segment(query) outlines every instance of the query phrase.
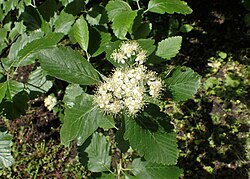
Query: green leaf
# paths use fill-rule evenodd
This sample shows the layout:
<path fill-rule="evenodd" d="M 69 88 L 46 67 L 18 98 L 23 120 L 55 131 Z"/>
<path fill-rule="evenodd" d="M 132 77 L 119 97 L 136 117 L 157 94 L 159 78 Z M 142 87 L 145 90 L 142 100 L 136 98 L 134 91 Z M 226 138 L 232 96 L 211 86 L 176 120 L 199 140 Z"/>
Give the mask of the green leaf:
<path fill-rule="evenodd" d="M 167 59 L 171 59 L 171 58 L 176 56 L 179 51 L 181 47 L 182 38 L 181 36 L 177 36 L 175 37 L 171 37 L 161 41 L 161 42 L 158 43 L 158 47 L 156 53 L 156 55 L 163 58 L 169 60 Z"/>
<path fill-rule="evenodd" d="M 60 131 L 61 141 L 64 145 L 68 146 L 72 140 L 76 139 L 78 145 L 82 145 L 85 141 L 98 127 L 99 121 L 102 120 L 107 120 L 106 117 L 100 110 L 97 106 L 93 104 L 93 98 L 92 96 L 85 93 L 84 93 L 77 97 L 76 98 L 75 105 L 71 108 L 66 108 L 65 111 L 64 122 Z"/>
<path fill-rule="evenodd" d="M 100 120 L 99 123 L 99 127 L 104 128 L 102 129 L 106 130 L 113 128 L 116 128 L 114 118 L 111 116 L 106 115 L 106 120 Z"/>
<path fill-rule="evenodd" d="M 9 59 L 12 61 L 12 65 L 16 67 L 29 65 L 35 61 L 37 53 L 38 52 L 43 49 L 55 46 L 62 38 L 63 36 L 63 34 L 59 33 L 51 33 L 39 39 L 33 40 L 32 42 L 28 43 L 21 49 L 18 52 L 17 56 L 10 56 L 13 58 Z"/>
<path fill-rule="evenodd" d="M 12 97 L 11 102 L 9 99 L 9 101 L 3 100 L 1 104 L 0 105 L 0 112 L 5 115 L 7 119 L 14 119 L 20 117 L 20 115 L 21 115 L 25 114 L 27 109 L 28 109 L 28 102 L 29 98 L 27 93 L 24 91 L 20 91 Z M 8 93 L 7 95 L 8 90 L 7 88 L 6 96 L 7 100 L 8 100 Z M 14 85 L 13 88 L 16 88 Z"/>
<path fill-rule="evenodd" d="M 183 101 L 192 98 L 192 96 L 196 93 L 198 88 L 199 88 L 200 82 L 200 76 L 191 69 L 186 67 L 177 67 L 176 69 L 171 72 L 169 77 L 165 80 L 166 86 L 171 93 L 172 97 L 174 101 Z"/>
<path fill-rule="evenodd" d="M 192 26 L 188 24 L 184 24 L 180 27 L 180 31 L 184 33 L 187 33 L 193 30 L 193 26 Z"/>
<path fill-rule="evenodd" d="M 83 89 L 79 86 L 81 85 L 75 84 L 71 84 L 67 86 L 65 91 L 65 95 L 64 96 L 63 101 L 66 107 L 70 108 L 74 106 L 75 105 L 75 101 L 76 97 L 81 95 L 83 93 Z"/>
<path fill-rule="evenodd" d="M 40 51 L 39 57 L 41 64 L 42 68 L 47 71 L 49 75 L 53 76 L 66 81 L 83 85 L 90 85 L 95 84 L 99 82 L 99 78 L 98 74 L 94 68 L 87 60 L 82 57 L 82 55 L 72 49 L 68 47 L 61 47 L 59 48 L 55 48 L 47 49 Z"/>
<path fill-rule="evenodd" d="M 21 15 L 20 17 L 23 21 L 25 23 L 23 24 L 27 26 L 27 30 L 32 31 L 39 29 L 41 26 L 41 19 L 40 15 L 38 11 L 35 7 L 31 6 L 25 6 L 25 10 L 24 11 Z"/>
<path fill-rule="evenodd" d="M 24 33 L 26 29 L 22 21 L 20 22 L 14 22 L 15 26 L 14 27 L 10 32 L 9 35 L 9 39 L 14 40 L 15 36 L 16 38 L 18 34 L 23 34 Z"/>
<path fill-rule="evenodd" d="M 124 66 L 124 64 L 121 64 L 114 61 L 111 57 L 111 55 L 115 49 L 118 49 L 120 45 L 122 42 L 123 41 L 118 40 L 114 42 L 110 42 L 105 45 L 105 49 L 106 55 L 107 60 L 110 62 L 116 67 Z"/>
<path fill-rule="evenodd" d="M 161 179 L 179 179 L 180 175 L 182 174 L 182 170 L 180 169 L 176 166 L 168 166 L 152 163 L 151 163 L 147 161 L 141 161 L 141 159 L 137 158 L 138 159 L 134 159 L 130 168 L 132 173 L 138 178 L 136 179 L 156 179 L 154 178 Z"/>
<path fill-rule="evenodd" d="M 7 132 L 1 132 L 0 130 L 0 168 L 8 167 L 10 166 L 14 163 L 14 159 L 11 154 L 12 138 L 12 136 L 11 135 L 6 133 Z"/>
<path fill-rule="evenodd" d="M 100 32 L 101 38 L 101 40 L 99 46 L 96 51 L 91 55 L 94 57 L 95 57 L 99 55 L 105 51 L 105 48 L 107 44 L 111 42 L 112 37 L 111 37 L 110 33 L 106 32 Z"/>
<path fill-rule="evenodd" d="M 141 39 L 137 40 L 137 41 L 142 49 L 146 51 L 147 52 L 146 55 L 148 56 L 152 54 L 155 50 L 155 48 L 156 48 L 154 44 L 155 42 L 155 40 L 151 39 Z"/>
<path fill-rule="evenodd" d="M 103 136 L 97 133 L 94 133 L 90 144 L 86 149 L 85 151 L 87 152 L 89 160 L 88 163 L 88 169 L 93 172 L 97 172 L 108 171 L 110 167 L 111 163 L 111 156 L 109 155 L 110 151 L 111 144 L 108 142 L 106 140 L 105 136 Z"/>
<path fill-rule="evenodd" d="M 182 15 L 190 14 L 192 13 L 192 9 L 188 6 L 186 2 L 179 0 L 150 0 L 148 5 L 148 9 L 149 11 L 161 14 L 164 14 L 166 12 L 170 14 L 177 13 L 184 14 Z"/>
<path fill-rule="evenodd" d="M 75 16 L 74 16 L 71 14 L 65 13 L 67 12 L 62 11 L 58 17 L 56 19 L 54 24 L 55 30 L 55 32 L 64 33 L 66 36 L 70 30 L 71 30 L 72 26 L 75 21 Z"/>
<path fill-rule="evenodd" d="M 81 47 L 85 52 L 87 52 L 89 41 L 89 34 L 87 22 L 85 20 L 83 16 L 80 16 L 80 17 L 76 22 L 73 27 L 73 30 L 74 36 L 77 41 Z"/>
<path fill-rule="evenodd" d="M 106 7 L 106 9 L 108 13 L 109 20 L 113 22 L 112 28 L 113 28 L 114 33 L 117 37 L 121 39 L 125 39 L 125 37 L 130 28 L 132 27 L 133 23 L 134 20 L 137 14 L 137 11 L 133 11 L 129 5 L 129 4 L 121 0 L 115 0 L 113 1 L 109 1 L 109 2 Z"/>
<path fill-rule="evenodd" d="M 169 130 L 169 124 L 166 123 L 167 119 L 163 118 L 167 115 L 160 112 L 159 108 L 154 105 L 149 105 L 141 115 L 139 115 L 135 118 L 125 116 L 125 130 L 124 139 L 129 141 L 130 145 L 137 151 L 140 156 L 144 156 L 146 160 L 150 162 L 154 162 L 169 165 L 174 165 L 177 163 L 178 153 L 176 135 L 175 133 Z M 158 123 L 161 121 L 162 124 Z"/>
<path fill-rule="evenodd" d="M 47 72 L 46 72 L 40 67 L 38 67 L 35 71 L 31 72 L 31 73 L 27 82 L 27 87 L 30 92 L 33 91 L 42 93 L 46 93 L 52 86 L 53 85 L 52 81 L 47 80 L 46 75 L 47 77 Z"/>
<path fill-rule="evenodd" d="M 28 44 L 35 40 L 37 40 L 43 37 L 43 32 L 37 32 L 35 31 L 29 34 L 31 35 L 27 36 L 26 34 L 21 34 L 23 35 L 19 37 L 15 43 L 14 42 L 10 49 L 9 56 L 8 54 L 9 60 L 9 64 L 14 63 L 19 60 L 18 55 L 19 51 L 20 51 Z"/>
<path fill-rule="evenodd" d="M 152 29 L 152 23 L 146 22 L 144 22 L 141 24 L 140 25 L 133 34 L 135 39 L 138 39 L 147 38 L 147 37 L 150 33 Z"/>
<path fill-rule="evenodd" d="M 0 104 L 5 96 L 7 89 L 7 84 L 5 81 L 4 83 L 0 83 Z"/>
<path fill-rule="evenodd" d="M 38 6 L 39 13 L 42 15 L 43 19 L 47 21 L 48 22 L 51 20 L 49 19 L 53 17 L 55 12 L 57 11 L 58 7 L 57 2 L 56 4 L 56 0 L 45 0 L 42 4 Z"/>
<path fill-rule="evenodd" d="M 6 95 L 7 100 L 12 101 L 13 97 L 20 92 L 24 90 L 24 84 L 19 82 L 15 80 L 9 80 L 5 82 L 7 84 L 7 88 Z"/>
<path fill-rule="evenodd" d="M 94 4 L 93 6 L 88 12 L 86 16 L 86 19 L 90 25 L 94 26 L 95 25 L 105 24 L 108 23 L 108 16 L 106 11 L 104 7 L 99 5 Z"/>

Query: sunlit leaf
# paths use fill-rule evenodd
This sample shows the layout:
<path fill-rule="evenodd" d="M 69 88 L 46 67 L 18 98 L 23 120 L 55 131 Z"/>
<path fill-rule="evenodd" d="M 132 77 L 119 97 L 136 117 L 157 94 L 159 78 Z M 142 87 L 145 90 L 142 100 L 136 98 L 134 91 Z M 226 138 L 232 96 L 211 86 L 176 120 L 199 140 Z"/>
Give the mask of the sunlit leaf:
<path fill-rule="evenodd" d="M 136 176 L 137 179 L 156 179 L 154 178 L 161 179 L 179 179 L 180 176 L 182 172 L 183 171 L 176 166 L 168 166 L 159 164 L 151 163 L 147 161 L 141 161 L 141 159 L 137 158 L 138 159 L 134 159 L 130 168 L 132 173 Z"/>
<path fill-rule="evenodd" d="M 179 0 L 150 0 L 148 5 L 148 9 L 149 11 L 161 14 L 164 14 L 166 12 L 170 14 L 177 13 L 184 14 L 184 15 L 192 13 L 192 9 L 188 6 L 186 2 Z"/>
<path fill-rule="evenodd" d="M 12 136 L 11 135 L 6 133 L 7 132 L 1 132 L 0 130 L 0 168 L 8 167 L 10 166 L 14 163 L 14 159 L 11 154 L 12 138 Z"/>
<path fill-rule="evenodd" d="M 58 48 L 53 48 L 40 51 L 39 57 L 41 64 L 42 68 L 47 71 L 49 75 L 53 76 L 66 81 L 70 82 L 84 85 L 88 85 L 95 84 L 99 82 L 99 78 L 98 74 L 94 68 L 87 60 L 83 58 L 81 54 L 68 47 L 62 47 Z"/>
<path fill-rule="evenodd" d="M 69 145 L 71 141 L 76 139 L 78 145 L 82 145 L 89 136 L 97 129 L 99 125 L 98 125 L 100 120 L 106 120 L 106 117 L 100 110 L 97 106 L 93 104 L 93 98 L 92 96 L 85 93 L 82 93 L 80 96 L 76 97 L 75 104 L 72 108 L 66 108 L 65 111 L 65 116 L 63 120 L 64 122 L 60 131 L 61 141 L 64 145 Z"/>
<path fill-rule="evenodd" d="M 84 18 L 85 17 L 81 16 L 80 17 L 76 22 L 73 27 L 73 30 L 74 36 L 77 41 L 81 47 L 85 52 L 87 52 L 89 41 L 89 32 L 87 23 Z"/>
<path fill-rule="evenodd" d="M 158 47 L 156 53 L 156 55 L 163 58 L 169 60 L 167 59 L 171 59 L 171 58 L 176 56 L 179 51 L 181 47 L 182 38 L 181 36 L 177 36 L 175 37 L 171 37 L 161 41 L 160 43 L 159 41 Z"/>
<path fill-rule="evenodd" d="M 186 67 L 177 67 L 176 69 L 171 72 L 169 76 L 165 81 L 167 89 L 171 92 L 172 97 L 174 101 L 183 101 L 192 98 L 192 96 L 196 93 L 198 88 L 199 88 L 200 82 L 200 76 L 195 72 L 191 69 Z"/>
<path fill-rule="evenodd" d="M 128 3 L 125 2 L 121 0 L 112 0 L 114 1 L 109 1 L 109 2 L 106 7 L 106 9 L 108 13 L 109 20 L 113 22 L 112 28 L 113 28 L 114 33 L 117 37 L 121 39 L 125 39 L 125 37 L 129 29 L 132 27 L 133 23 L 134 20 L 137 14 L 137 11 L 133 11 Z"/>

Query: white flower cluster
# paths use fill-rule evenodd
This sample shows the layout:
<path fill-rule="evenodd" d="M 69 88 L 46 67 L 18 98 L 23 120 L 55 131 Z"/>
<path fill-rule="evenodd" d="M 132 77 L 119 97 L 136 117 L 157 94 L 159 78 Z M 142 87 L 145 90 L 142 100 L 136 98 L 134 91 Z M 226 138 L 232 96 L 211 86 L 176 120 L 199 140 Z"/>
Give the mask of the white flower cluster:
<path fill-rule="evenodd" d="M 50 95 L 44 99 L 44 105 L 50 112 L 52 110 L 57 103 L 57 99 L 51 95 Z"/>
<path fill-rule="evenodd" d="M 146 61 L 146 51 L 140 48 L 139 44 L 135 41 L 126 41 L 128 42 L 123 42 L 118 50 L 114 50 L 114 51 L 111 55 L 115 62 L 124 64 L 129 61 L 127 60 L 130 59 L 131 61 L 134 60 L 133 62 L 136 62 L 141 65 L 142 64 Z"/>
<path fill-rule="evenodd" d="M 99 86 L 97 88 L 94 100 L 101 109 L 107 113 L 114 114 L 119 114 L 125 111 L 129 115 L 133 116 L 141 110 L 142 110 L 146 103 L 145 98 L 149 96 L 149 97 L 154 98 L 158 98 L 162 89 L 162 79 L 158 78 L 156 73 L 147 69 L 142 63 L 146 61 L 146 52 L 142 50 L 136 42 L 133 41 L 123 42 L 119 50 L 115 50 L 112 55 L 112 57 L 116 62 L 121 63 L 125 63 L 128 58 L 134 56 L 135 62 L 133 66 L 129 66 L 124 68 L 117 68 L 112 75 L 108 78 Z"/>
<path fill-rule="evenodd" d="M 134 115 L 144 107 L 145 103 L 145 95 L 149 94 L 151 97 L 156 98 L 160 95 L 160 92 L 162 88 L 162 81 L 158 78 L 157 78 L 156 74 L 150 71 L 148 72 L 145 66 L 141 65 L 133 68 L 129 68 L 117 69 L 110 78 L 107 78 L 105 82 L 100 85 L 97 89 L 95 97 L 95 101 L 99 106 L 102 109 L 107 113 L 118 114 L 125 110 L 130 115 Z"/>

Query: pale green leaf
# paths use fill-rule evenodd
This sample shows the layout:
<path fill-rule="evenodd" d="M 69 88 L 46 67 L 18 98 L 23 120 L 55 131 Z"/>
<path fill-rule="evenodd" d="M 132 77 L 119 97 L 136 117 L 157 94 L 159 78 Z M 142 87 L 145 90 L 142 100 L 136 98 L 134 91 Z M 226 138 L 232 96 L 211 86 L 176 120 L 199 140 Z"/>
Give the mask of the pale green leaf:
<path fill-rule="evenodd" d="M 76 17 L 71 14 L 65 13 L 67 12 L 62 11 L 58 17 L 56 19 L 54 23 L 55 31 L 55 32 L 59 32 L 65 34 L 66 36 L 71 29 Z"/>
<path fill-rule="evenodd" d="M 89 34 L 87 22 L 85 20 L 83 16 L 80 16 L 80 17 L 76 22 L 73 27 L 73 30 L 74 36 L 77 41 L 81 47 L 86 53 L 88 49 L 89 39 Z"/>
<path fill-rule="evenodd" d="M 182 174 L 182 170 L 180 169 L 176 166 L 168 166 L 159 164 L 151 163 L 147 161 L 141 161 L 141 159 L 137 158 L 138 159 L 134 159 L 130 168 L 132 173 L 136 176 L 137 179 L 175 179 L 179 179 L 180 175 Z"/>
<path fill-rule="evenodd" d="M 65 91 L 65 95 L 64 96 L 63 101 L 66 107 L 70 108 L 74 106 L 75 104 L 75 99 L 76 97 L 81 95 L 83 93 L 83 89 L 79 86 L 81 85 L 75 84 L 71 84 L 67 86 Z"/>
<path fill-rule="evenodd" d="M 24 84 L 19 82 L 15 80 L 9 80 L 5 82 L 7 84 L 7 88 L 6 95 L 7 100 L 12 101 L 13 97 L 20 92 L 24 90 Z"/>
<path fill-rule="evenodd" d="M 182 38 L 181 36 L 178 36 L 174 37 L 170 37 L 158 43 L 158 47 L 156 53 L 156 55 L 163 58 L 169 60 L 167 59 L 171 59 L 171 58 L 176 56 L 180 49 L 181 48 Z"/>
<path fill-rule="evenodd" d="M 33 41 L 37 40 L 43 37 L 45 33 L 41 32 L 33 31 L 35 32 L 30 33 L 28 37 L 25 33 L 17 39 L 15 43 L 13 43 L 10 49 L 9 56 L 8 56 L 10 60 L 10 62 L 14 63 L 18 57 L 19 50 L 20 52 L 25 46 Z"/>
<path fill-rule="evenodd" d="M 5 96 L 5 94 L 7 90 L 7 84 L 5 81 L 4 83 L 0 83 L 0 104 Z"/>
<path fill-rule="evenodd" d="M 23 23 L 22 21 L 20 22 L 14 22 L 15 26 L 14 27 L 10 32 L 9 35 L 9 39 L 13 40 L 18 34 L 23 34 L 25 32 L 26 28 Z"/>
<path fill-rule="evenodd" d="M 64 121 L 60 132 L 61 140 L 61 141 L 64 145 L 68 146 L 72 140 L 77 140 L 77 145 L 82 145 L 85 141 L 98 127 L 99 121 L 102 120 L 106 120 L 106 117 L 100 110 L 97 106 L 93 104 L 93 98 L 92 96 L 85 93 L 82 93 L 80 96 L 76 97 L 75 104 L 72 108 L 66 108 L 65 111 L 65 115 L 63 121 Z"/>
<path fill-rule="evenodd" d="M 110 167 L 111 163 L 111 156 L 109 155 L 110 151 L 111 144 L 108 142 L 106 140 L 105 136 L 101 135 L 97 133 L 94 133 L 90 144 L 85 150 L 88 155 L 89 160 L 88 163 L 88 169 L 93 172 L 97 172 L 108 171 Z"/>
<path fill-rule="evenodd" d="M 11 154 L 12 138 L 12 136 L 11 135 L 6 133 L 7 132 L 1 132 L 0 130 L 0 168 L 8 167 L 10 166 L 14 163 L 14 159 Z"/>
<path fill-rule="evenodd" d="M 40 67 L 38 67 L 35 71 L 31 72 L 31 73 L 27 82 L 27 87 L 30 92 L 32 91 L 35 92 L 45 93 L 51 88 L 53 84 L 52 81 L 47 80 L 46 75 L 47 77 L 47 73 Z"/>
<path fill-rule="evenodd" d="M 169 77 L 165 80 L 166 86 L 171 93 L 172 97 L 174 101 L 183 101 L 192 98 L 192 96 L 196 93 L 198 88 L 199 88 L 200 82 L 200 76 L 195 72 L 191 69 L 186 67 L 177 67 L 176 69 L 171 72 Z"/>
<path fill-rule="evenodd" d="M 51 33 L 39 39 L 36 39 L 26 44 L 23 48 L 18 51 L 17 56 L 13 57 L 11 56 L 12 65 L 16 67 L 29 65 L 35 61 L 37 53 L 38 52 L 43 49 L 55 46 L 62 38 L 63 36 L 63 34 L 59 33 Z"/>
<path fill-rule="evenodd" d="M 192 9 L 188 6 L 186 2 L 179 0 L 150 0 L 148 5 L 148 9 L 149 11 L 161 14 L 164 14 L 166 12 L 170 14 L 177 13 L 184 14 L 182 15 L 190 14 L 192 13 Z"/>
<path fill-rule="evenodd" d="M 94 68 L 87 60 L 82 57 L 82 55 L 72 49 L 68 47 L 62 47 L 58 48 L 55 48 L 47 49 L 40 51 L 39 56 L 42 68 L 47 71 L 49 75 L 53 76 L 66 81 L 83 85 L 88 85 L 95 84 L 99 82 L 99 78 L 98 74 Z"/>
<path fill-rule="evenodd" d="M 167 125 L 169 129 L 168 123 L 163 126 L 158 123 L 160 121 L 166 121 L 168 120 L 163 118 L 167 115 L 165 115 L 160 112 L 158 108 L 153 105 L 149 105 L 141 115 L 139 115 L 135 118 L 125 116 L 125 131 L 124 138 L 129 141 L 130 145 L 137 151 L 140 156 L 144 156 L 146 160 L 150 162 L 154 162 L 169 165 L 175 165 L 177 162 L 178 154 L 176 134 L 168 129 L 167 132 L 165 128 Z"/>
<path fill-rule="evenodd" d="M 109 20 L 113 22 L 112 28 L 113 28 L 114 33 L 117 37 L 124 40 L 127 33 L 131 28 L 133 24 L 133 22 L 137 14 L 137 11 L 133 11 L 129 5 L 129 4 L 121 0 L 115 0 L 113 1 L 109 1 L 109 2 L 106 7 L 106 9 L 108 13 Z"/>

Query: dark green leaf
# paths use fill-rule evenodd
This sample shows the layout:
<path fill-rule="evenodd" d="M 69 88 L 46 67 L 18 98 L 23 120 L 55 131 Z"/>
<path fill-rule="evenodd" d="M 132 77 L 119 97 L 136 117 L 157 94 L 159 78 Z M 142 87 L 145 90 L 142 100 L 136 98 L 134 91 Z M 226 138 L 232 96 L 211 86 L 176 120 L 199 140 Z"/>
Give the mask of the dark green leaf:
<path fill-rule="evenodd" d="M 50 75 L 69 82 L 74 83 L 85 85 L 89 85 L 98 83 L 99 82 L 99 78 L 98 74 L 91 64 L 85 59 L 76 51 L 72 50 L 71 48 L 61 47 L 59 48 L 54 48 L 42 50 L 39 55 L 39 56 L 41 63 L 42 68 L 47 71 Z"/>
<path fill-rule="evenodd" d="M 170 77 L 169 77 L 165 80 L 166 86 L 171 93 L 172 97 L 174 101 L 183 101 L 192 98 L 192 96 L 196 93 L 198 88 L 199 88 L 200 82 L 200 76 L 191 69 L 186 67 L 178 67 L 170 73 Z"/>
<path fill-rule="evenodd" d="M 86 19 L 90 25 L 97 25 L 104 24 L 108 23 L 108 17 L 107 12 L 106 12 L 104 7 L 99 5 L 97 5 L 95 4 L 88 12 L 86 16 Z"/>
<path fill-rule="evenodd" d="M 179 179 L 180 175 L 182 174 L 182 170 L 180 169 L 176 166 L 168 166 L 152 163 L 146 161 L 142 161 L 138 158 L 136 159 L 134 159 L 131 166 L 131 172 L 135 175 L 137 179 L 157 179 Z"/>
<path fill-rule="evenodd" d="M 106 117 L 100 110 L 97 106 L 93 104 L 93 98 L 92 96 L 85 93 L 84 93 L 77 97 L 76 96 L 75 105 L 71 108 L 66 108 L 65 111 L 64 123 L 63 124 L 60 132 L 61 140 L 62 143 L 67 146 L 69 145 L 71 141 L 76 139 L 78 145 L 82 145 L 85 141 L 98 127 L 99 121 L 102 120 L 107 120 Z"/>
<path fill-rule="evenodd" d="M 147 38 L 147 37 L 150 33 L 152 29 L 152 24 L 147 22 L 145 22 L 141 24 L 133 34 L 135 39 Z"/>
<path fill-rule="evenodd" d="M 111 156 L 109 155 L 110 151 L 111 144 L 108 142 L 106 140 L 105 136 L 103 136 L 97 133 L 94 133 L 90 144 L 86 149 L 85 151 L 87 152 L 89 160 L 88 163 L 88 169 L 93 172 L 97 172 L 108 171 L 110 167 L 111 163 Z"/>
<path fill-rule="evenodd" d="M 99 55 L 105 51 L 105 48 L 108 43 L 110 43 L 111 39 L 111 34 L 107 32 L 100 32 L 101 38 L 100 44 L 96 46 L 98 47 L 96 51 L 91 55 L 94 57 L 95 57 Z M 91 47 L 92 46 L 91 44 L 93 43 L 90 43 Z"/>
<path fill-rule="evenodd" d="M 20 15 L 22 16 L 20 16 L 22 20 L 23 20 L 25 25 L 27 26 L 27 30 L 32 31 L 39 29 L 41 26 L 41 20 L 40 15 L 36 8 L 35 8 L 32 6 L 25 6 L 25 11 Z"/>
<path fill-rule="evenodd" d="M 142 49 L 146 51 L 147 52 L 146 55 L 148 56 L 150 55 L 154 52 L 155 48 L 155 44 L 154 46 L 155 40 L 151 39 L 141 39 L 137 40 L 137 41 Z"/>
<path fill-rule="evenodd" d="M 2 111 L 2 114 L 6 116 L 7 119 L 14 119 L 20 117 L 20 115 L 21 115 L 25 114 L 27 109 L 28 109 L 28 102 L 29 98 L 27 93 L 25 91 L 21 91 L 14 96 L 11 101 L 5 101 L 4 99 L 0 105 L 0 114 Z M 7 91 L 6 93 L 6 98 L 7 96 Z"/>
<path fill-rule="evenodd" d="M 0 168 L 8 167 L 10 166 L 14 163 L 14 159 L 11 154 L 12 138 L 12 136 L 11 135 L 6 133 L 7 132 L 1 132 L 0 130 Z"/>
<path fill-rule="evenodd" d="M 149 105 L 141 115 L 139 115 L 135 118 L 125 116 L 125 131 L 124 138 L 129 141 L 132 148 L 136 149 L 139 155 L 144 156 L 146 160 L 150 162 L 154 162 L 169 165 L 175 165 L 177 162 L 178 154 L 176 134 L 173 132 L 171 132 L 169 124 L 165 121 L 169 119 L 164 118 L 166 115 L 160 112 L 158 108 L 153 105 Z"/>
<path fill-rule="evenodd" d="M 166 12 L 170 14 L 177 13 L 184 14 L 184 15 L 192 13 L 192 9 L 188 6 L 186 2 L 179 0 L 150 0 L 148 5 L 148 9 L 149 11 L 161 14 L 164 14 Z"/>

